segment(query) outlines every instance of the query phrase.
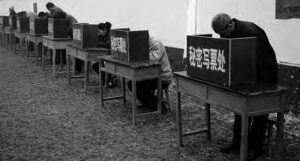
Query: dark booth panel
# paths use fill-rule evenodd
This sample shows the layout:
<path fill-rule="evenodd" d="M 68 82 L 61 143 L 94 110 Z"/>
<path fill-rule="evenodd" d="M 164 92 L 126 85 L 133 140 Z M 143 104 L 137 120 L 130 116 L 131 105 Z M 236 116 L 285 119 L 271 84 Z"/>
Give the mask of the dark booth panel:
<path fill-rule="evenodd" d="M 193 77 L 203 80 L 223 85 L 228 86 L 239 84 L 250 84 L 255 82 L 256 68 L 255 64 L 256 54 L 256 38 L 237 38 L 233 39 L 215 38 L 210 37 L 206 35 L 202 36 L 197 35 L 195 36 L 187 36 L 187 57 L 188 61 L 187 66 L 187 74 Z"/>
<path fill-rule="evenodd" d="M 147 30 L 134 31 L 122 30 L 111 30 L 111 53 L 115 58 L 123 60 L 130 62 L 134 62 L 147 61 L 149 60 L 149 34 Z"/>

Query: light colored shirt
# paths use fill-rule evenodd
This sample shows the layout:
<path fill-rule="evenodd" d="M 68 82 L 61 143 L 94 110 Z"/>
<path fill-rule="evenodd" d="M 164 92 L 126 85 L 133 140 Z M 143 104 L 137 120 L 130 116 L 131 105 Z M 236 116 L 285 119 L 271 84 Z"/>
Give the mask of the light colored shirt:
<path fill-rule="evenodd" d="M 161 77 L 162 81 L 166 81 L 170 82 L 172 78 L 172 70 L 170 64 L 165 48 L 161 42 L 162 41 L 155 40 L 151 37 L 150 36 L 149 43 L 149 58 L 150 62 L 154 63 L 158 63 L 157 62 L 161 64 Z"/>
<path fill-rule="evenodd" d="M 26 11 L 26 17 L 28 18 L 32 18 L 33 19 L 38 18 L 38 17 L 37 13 L 29 11 Z"/>

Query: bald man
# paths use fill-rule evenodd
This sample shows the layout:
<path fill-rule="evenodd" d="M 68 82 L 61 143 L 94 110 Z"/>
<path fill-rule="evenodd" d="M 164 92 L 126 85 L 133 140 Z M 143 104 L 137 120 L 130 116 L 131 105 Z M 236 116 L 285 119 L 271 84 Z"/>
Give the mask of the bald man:
<path fill-rule="evenodd" d="M 233 18 L 233 20 L 228 14 L 221 13 L 214 16 L 212 20 L 212 26 L 213 30 L 217 33 L 223 38 L 229 38 L 252 37 L 256 37 L 257 39 L 256 59 L 257 69 L 256 73 L 257 75 L 256 81 L 259 83 L 276 84 L 278 80 L 277 76 L 278 70 L 276 56 L 274 51 L 272 47 L 264 30 L 255 24 L 251 22 L 243 21 Z M 261 115 L 250 118 L 249 123 L 252 126 L 249 126 L 249 159 L 252 160 L 261 156 L 263 151 L 263 146 L 265 139 L 265 134 L 266 132 L 268 115 Z M 229 147 L 220 149 L 223 152 L 229 152 L 238 153 L 240 145 L 241 137 L 241 116 L 235 114 L 235 119 L 233 131 L 234 132 L 233 136 L 232 143 Z"/>

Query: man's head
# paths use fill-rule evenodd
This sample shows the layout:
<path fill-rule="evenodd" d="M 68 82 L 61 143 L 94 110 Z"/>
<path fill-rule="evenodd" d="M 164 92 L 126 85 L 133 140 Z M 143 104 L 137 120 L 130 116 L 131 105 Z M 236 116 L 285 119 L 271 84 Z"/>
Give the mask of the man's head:
<path fill-rule="evenodd" d="M 9 12 L 15 11 L 14 10 L 14 6 L 10 6 L 12 7 L 9 7 Z"/>
<path fill-rule="evenodd" d="M 234 31 L 235 27 L 234 21 L 232 21 L 231 17 L 228 15 L 224 13 L 219 13 L 213 17 L 211 25 L 213 30 L 217 33 L 222 37 L 230 37 Z"/>
<path fill-rule="evenodd" d="M 42 11 L 38 13 L 38 17 L 41 18 L 46 19 L 50 17 L 49 13 L 47 13 Z"/>
<path fill-rule="evenodd" d="M 102 35 L 102 36 L 106 35 L 109 30 L 110 30 L 112 25 L 111 24 L 110 22 L 105 22 L 107 23 L 99 23 L 98 26 L 99 31 L 98 29 L 98 35 Z"/>
<path fill-rule="evenodd" d="M 111 29 L 111 25 L 112 26 L 110 22 L 105 22 L 106 29 L 109 30 Z"/>
<path fill-rule="evenodd" d="M 46 5 L 46 7 L 50 12 L 51 10 L 55 5 L 51 2 L 48 2 Z"/>

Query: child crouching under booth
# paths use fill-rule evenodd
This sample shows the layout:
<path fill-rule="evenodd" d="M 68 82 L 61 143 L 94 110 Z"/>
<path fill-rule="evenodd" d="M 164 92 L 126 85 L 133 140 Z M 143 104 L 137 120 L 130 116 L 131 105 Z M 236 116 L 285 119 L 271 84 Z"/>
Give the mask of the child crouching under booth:
<path fill-rule="evenodd" d="M 111 26 L 112 26 L 110 22 L 105 22 L 107 23 L 99 23 L 98 26 L 98 43 L 97 47 L 106 48 L 106 49 L 110 49 L 110 34 Z M 117 86 L 118 85 L 118 81 L 117 77 L 110 74 L 107 74 L 107 85 L 109 88 L 113 88 Z M 92 69 L 98 74 L 99 74 L 99 62 L 97 62 L 92 65 Z M 101 72 L 103 80 L 105 79 L 105 72 Z M 101 65 L 104 66 L 104 64 Z M 102 81 L 102 82 L 106 82 L 104 81 Z"/>
<path fill-rule="evenodd" d="M 150 37 L 149 40 L 149 61 L 152 63 L 159 63 L 161 66 L 161 71 L 162 89 L 167 88 L 171 82 L 172 76 L 172 71 L 168 57 L 164 46 L 161 41 L 156 40 L 152 37 Z M 155 96 L 155 92 L 158 88 L 157 79 L 152 80 L 137 81 L 136 84 L 137 94 L 137 99 L 139 100 L 141 104 L 137 109 L 140 112 L 147 112 L 156 111 L 157 109 L 157 96 Z M 162 112 L 163 114 L 167 113 L 167 109 L 164 101 L 162 104 Z M 130 91 L 131 90 L 132 92 L 132 85 L 131 81 L 128 81 L 127 85 Z"/>

